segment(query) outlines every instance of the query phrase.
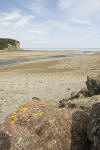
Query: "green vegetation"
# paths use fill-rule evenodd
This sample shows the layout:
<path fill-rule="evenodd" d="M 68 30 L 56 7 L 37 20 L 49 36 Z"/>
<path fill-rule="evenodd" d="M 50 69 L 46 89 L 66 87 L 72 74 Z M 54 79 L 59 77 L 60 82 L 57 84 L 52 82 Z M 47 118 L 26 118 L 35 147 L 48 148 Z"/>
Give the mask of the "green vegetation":
<path fill-rule="evenodd" d="M 0 38 L 0 50 L 4 50 L 3 49 L 8 47 L 8 44 L 15 45 L 15 43 L 19 43 L 20 42 L 13 39 L 4 38 Z"/>

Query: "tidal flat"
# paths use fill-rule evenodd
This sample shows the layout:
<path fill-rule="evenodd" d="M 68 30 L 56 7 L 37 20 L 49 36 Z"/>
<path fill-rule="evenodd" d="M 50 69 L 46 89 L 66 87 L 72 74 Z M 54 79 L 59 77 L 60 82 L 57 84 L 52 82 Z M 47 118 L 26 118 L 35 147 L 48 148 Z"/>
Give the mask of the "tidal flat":
<path fill-rule="evenodd" d="M 99 73 L 100 73 L 100 52 L 94 52 L 93 54 L 66 58 L 58 58 L 50 60 L 43 60 L 18 63 L 19 64 L 13 64 L 5 66 L 0 66 L 0 118 L 0 122 L 3 122 L 6 116 L 23 104 L 27 103 L 27 102 L 32 100 L 33 97 L 36 97 L 40 99 L 45 99 L 45 100 L 49 99 L 52 103 L 54 102 L 58 103 L 58 101 L 64 98 L 68 98 L 70 95 L 72 91 L 77 91 L 86 86 L 85 81 L 86 83 L 87 76 L 91 75 L 95 75 Z M 1 51 L 0 54 L 0 61 L 16 60 L 21 59 L 42 57 L 59 55 L 76 54 L 81 52 L 79 51 L 52 51 L 54 52 L 48 51 L 24 51 L 6 52 Z"/>

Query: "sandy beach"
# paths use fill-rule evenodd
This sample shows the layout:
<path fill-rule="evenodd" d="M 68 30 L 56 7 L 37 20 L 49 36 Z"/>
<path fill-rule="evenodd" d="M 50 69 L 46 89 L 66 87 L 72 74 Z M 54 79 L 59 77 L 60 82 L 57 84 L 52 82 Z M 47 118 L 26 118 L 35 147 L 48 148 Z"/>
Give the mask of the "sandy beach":
<path fill-rule="evenodd" d="M 26 62 L 18 64 L 15 64 L 7 66 L 0 66 L 0 122 L 3 122 L 6 116 L 21 105 L 27 103 L 25 102 L 31 101 L 33 97 L 37 97 L 41 99 L 48 99 L 56 104 L 58 101 L 64 98 L 68 98 L 69 97 L 71 92 L 76 90 L 77 91 L 84 87 L 86 87 L 85 82 L 87 78 L 88 75 L 95 75 L 99 73 L 100 73 L 100 52 L 95 52 L 95 53 L 91 55 L 79 56 L 67 58 L 60 58 L 53 60 L 41 60 L 32 62 Z M 20 59 L 37 57 L 46 56 L 62 55 L 67 54 L 79 53 L 79 51 L 69 51 L 47 52 L 36 52 L 29 51 L 31 52 L 25 51 L 19 51 L 15 52 L 0 52 L 0 61 Z"/>

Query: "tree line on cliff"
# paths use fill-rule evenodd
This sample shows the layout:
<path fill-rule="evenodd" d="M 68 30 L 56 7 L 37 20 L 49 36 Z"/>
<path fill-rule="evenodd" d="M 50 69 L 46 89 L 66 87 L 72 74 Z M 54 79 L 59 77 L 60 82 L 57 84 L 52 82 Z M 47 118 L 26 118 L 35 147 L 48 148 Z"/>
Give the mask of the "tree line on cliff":
<path fill-rule="evenodd" d="M 2 50 L 8 47 L 8 44 L 15 45 L 17 45 L 15 44 L 20 42 L 18 41 L 13 39 L 5 38 L 0 38 L 0 50 Z"/>

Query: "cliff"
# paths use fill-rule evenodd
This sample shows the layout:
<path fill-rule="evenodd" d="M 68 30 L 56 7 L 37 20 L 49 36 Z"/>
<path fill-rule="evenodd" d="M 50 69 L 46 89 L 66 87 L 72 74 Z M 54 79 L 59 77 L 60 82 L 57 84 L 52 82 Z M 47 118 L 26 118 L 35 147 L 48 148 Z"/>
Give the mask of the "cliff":
<path fill-rule="evenodd" d="M 0 38 L 0 50 L 15 50 L 20 49 L 20 45 L 19 41 L 14 40 L 14 39 Z"/>

